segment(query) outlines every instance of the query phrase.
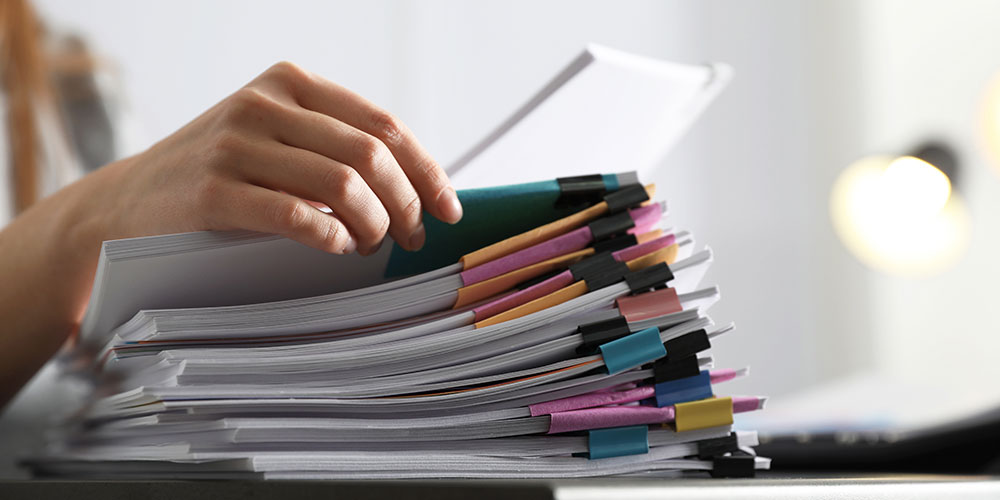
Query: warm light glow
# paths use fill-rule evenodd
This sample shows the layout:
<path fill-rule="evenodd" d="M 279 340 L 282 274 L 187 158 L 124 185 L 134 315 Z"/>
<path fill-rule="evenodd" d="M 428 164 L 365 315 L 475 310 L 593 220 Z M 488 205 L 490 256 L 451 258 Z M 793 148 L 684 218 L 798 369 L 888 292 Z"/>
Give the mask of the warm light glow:
<path fill-rule="evenodd" d="M 981 119 L 982 127 L 982 140 L 986 150 L 991 157 L 995 168 L 1000 169 L 1000 73 L 991 80 L 986 90 L 985 98 L 983 102 Z"/>
<path fill-rule="evenodd" d="M 930 217 L 940 212 L 947 202 L 951 194 L 951 185 L 947 176 L 936 167 L 920 159 L 908 155 L 892 160 L 881 174 L 880 187 L 884 197 L 882 200 L 885 210 L 900 212 L 894 216 L 909 218 Z"/>
<path fill-rule="evenodd" d="M 833 188 L 830 207 L 835 230 L 847 248 L 861 261 L 874 269 L 895 274 L 922 275 L 937 273 L 953 265 L 963 254 L 969 239 L 969 224 L 967 210 L 961 197 L 953 193 L 947 176 L 934 166 L 914 157 L 869 157 L 854 163 L 841 174 Z"/>

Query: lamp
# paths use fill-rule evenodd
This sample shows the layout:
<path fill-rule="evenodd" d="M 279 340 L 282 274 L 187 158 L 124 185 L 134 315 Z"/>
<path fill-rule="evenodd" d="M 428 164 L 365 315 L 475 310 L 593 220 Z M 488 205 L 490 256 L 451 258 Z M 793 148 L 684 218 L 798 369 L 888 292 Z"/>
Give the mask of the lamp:
<path fill-rule="evenodd" d="M 955 188 L 958 177 L 958 163 L 951 149 L 943 143 L 934 142 L 923 145 L 910 154 L 899 156 L 870 156 L 853 163 L 840 174 L 831 191 L 830 210 L 834 229 L 846 248 L 864 264 L 875 270 L 895 275 L 924 276 L 938 273 L 954 265 L 964 253 L 968 244 L 970 229 L 968 212 L 964 201 Z"/>

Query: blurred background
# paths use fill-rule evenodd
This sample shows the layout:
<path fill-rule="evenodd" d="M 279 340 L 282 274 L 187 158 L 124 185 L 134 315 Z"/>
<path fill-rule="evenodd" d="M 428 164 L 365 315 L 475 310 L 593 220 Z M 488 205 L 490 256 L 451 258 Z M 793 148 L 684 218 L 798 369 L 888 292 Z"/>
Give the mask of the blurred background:
<path fill-rule="evenodd" d="M 845 381 L 889 394 L 889 387 L 941 387 L 983 403 L 999 401 L 1000 320 L 993 280 L 1000 275 L 1000 158 L 990 153 L 999 146 L 1000 105 L 991 109 L 991 86 L 1000 67 L 1000 3 L 988 1 L 843 0 L 647 1 L 368 1 L 364 2 L 147 0 L 35 0 L 42 17 L 52 30 L 80 34 L 108 67 L 128 130 L 118 154 L 140 150 L 169 134 L 279 60 L 290 60 L 351 88 L 400 116 L 444 165 L 450 163 L 529 98 L 589 42 L 676 62 L 722 61 L 735 67 L 734 81 L 657 168 L 654 180 L 670 205 L 672 219 L 717 252 L 707 281 L 720 285 L 724 298 L 711 312 L 717 322 L 737 321 L 738 333 L 715 346 L 718 364 L 750 362 L 753 375 L 728 387 L 735 393 L 771 394 L 776 409 L 795 392 Z M 950 185 L 930 172 L 901 184 L 923 186 L 914 204 L 933 197 L 926 219 L 901 223 L 856 206 L 864 181 L 851 180 L 860 160 L 883 162 L 911 153 L 930 140 L 946 146 L 954 159 Z M 609 171 L 626 171 L 636 166 L 614 164 Z"/>

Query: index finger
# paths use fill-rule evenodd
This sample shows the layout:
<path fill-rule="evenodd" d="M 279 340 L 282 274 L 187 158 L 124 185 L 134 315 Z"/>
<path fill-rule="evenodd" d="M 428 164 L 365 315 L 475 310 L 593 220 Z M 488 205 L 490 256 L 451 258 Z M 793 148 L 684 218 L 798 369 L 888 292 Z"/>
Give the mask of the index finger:
<path fill-rule="evenodd" d="M 443 169 L 423 147 L 409 128 L 396 117 L 350 90 L 326 79 L 295 68 L 290 71 L 301 71 L 305 74 L 290 79 L 295 82 L 287 86 L 300 106 L 335 118 L 375 137 L 386 145 L 415 189 L 425 209 L 438 219 L 450 223 L 457 223 L 462 218 L 462 208 L 455 191 Z"/>

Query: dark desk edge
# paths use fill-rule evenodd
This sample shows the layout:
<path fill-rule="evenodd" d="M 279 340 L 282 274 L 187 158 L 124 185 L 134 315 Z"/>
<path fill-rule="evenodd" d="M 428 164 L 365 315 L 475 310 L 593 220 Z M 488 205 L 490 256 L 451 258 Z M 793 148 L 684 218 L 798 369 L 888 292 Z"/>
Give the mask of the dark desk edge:
<path fill-rule="evenodd" d="M 950 488 L 972 487 L 979 491 L 989 490 L 1000 495 L 1000 476 L 888 475 L 862 475 L 840 476 L 831 474 L 785 475 L 774 474 L 753 479 L 589 479 L 540 481 L 536 480 L 429 480 L 421 481 L 399 480 L 375 481 L 250 481 L 246 480 L 156 481 L 0 480 L 0 497 L 7 499 L 28 498 L 32 500 L 59 499 L 96 499 L 141 498 L 145 500 L 186 500 L 242 498 L 267 499 L 271 498 L 376 499 L 404 500 L 409 499 L 471 499 L 480 500 L 505 499 L 526 500 L 568 498 L 584 493 L 586 497 L 602 498 L 631 497 L 639 490 L 667 498 L 697 489 L 699 494 L 712 493 L 722 498 L 766 490 L 773 493 L 805 487 L 821 487 L 827 493 L 861 487 L 888 489 L 935 485 Z"/>

